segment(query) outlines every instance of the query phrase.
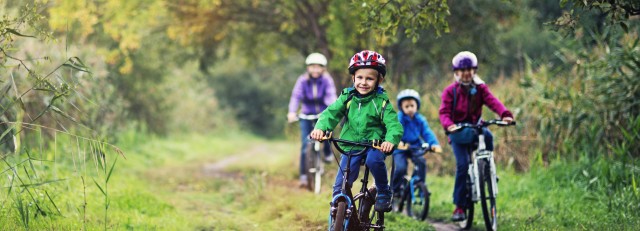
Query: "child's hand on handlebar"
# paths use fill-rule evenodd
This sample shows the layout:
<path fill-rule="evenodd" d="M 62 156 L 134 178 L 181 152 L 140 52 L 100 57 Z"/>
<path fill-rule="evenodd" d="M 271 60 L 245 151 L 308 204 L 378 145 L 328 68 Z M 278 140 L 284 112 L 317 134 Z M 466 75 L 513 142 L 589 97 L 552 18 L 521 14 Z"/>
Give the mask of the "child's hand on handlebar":
<path fill-rule="evenodd" d="M 437 145 L 432 145 L 431 148 L 432 151 L 436 153 L 441 153 L 442 151 L 442 150 L 441 146 Z"/>
<path fill-rule="evenodd" d="M 384 141 L 380 146 L 380 150 L 385 153 L 390 153 L 393 149 L 394 145 L 391 143 L 387 141 Z"/>
<path fill-rule="evenodd" d="M 453 132 L 458 129 L 458 126 L 456 124 L 452 124 L 454 125 L 451 125 L 447 127 L 447 131 L 452 132 Z"/>
<path fill-rule="evenodd" d="M 505 117 L 501 119 L 502 121 L 507 123 L 509 124 L 514 121 L 514 119 L 510 117 Z"/>
<path fill-rule="evenodd" d="M 298 117 L 297 117 L 296 113 L 292 112 L 289 112 L 287 115 L 287 119 L 289 123 L 292 123 L 298 121 Z"/>
<path fill-rule="evenodd" d="M 318 129 L 314 129 L 310 134 L 310 138 L 316 140 L 320 141 L 324 136 L 324 132 L 322 130 Z"/>

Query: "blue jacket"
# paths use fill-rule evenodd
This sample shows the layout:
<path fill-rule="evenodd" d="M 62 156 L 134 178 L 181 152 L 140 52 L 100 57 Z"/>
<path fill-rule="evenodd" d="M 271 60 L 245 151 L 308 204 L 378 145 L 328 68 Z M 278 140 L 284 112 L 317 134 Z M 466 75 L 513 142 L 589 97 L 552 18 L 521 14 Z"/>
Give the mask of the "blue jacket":
<path fill-rule="evenodd" d="M 405 114 L 400 110 L 398 113 L 398 119 L 404 128 L 404 132 L 401 141 L 409 144 L 412 146 L 417 146 L 421 145 L 423 141 L 431 145 L 439 145 L 437 138 L 430 128 L 427 121 L 425 117 L 418 113 L 415 114 L 413 120 L 409 116 Z"/>

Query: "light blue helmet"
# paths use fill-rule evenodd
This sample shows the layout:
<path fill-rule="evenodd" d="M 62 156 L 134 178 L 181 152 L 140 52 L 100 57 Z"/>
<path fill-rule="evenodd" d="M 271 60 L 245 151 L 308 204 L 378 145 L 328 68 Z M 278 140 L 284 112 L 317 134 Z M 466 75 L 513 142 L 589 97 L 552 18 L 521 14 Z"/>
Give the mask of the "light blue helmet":
<path fill-rule="evenodd" d="M 415 100 L 417 104 L 417 109 L 421 108 L 420 107 L 421 102 L 419 93 L 416 91 L 412 89 L 407 89 L 400 91 L 397 96 L 397 103 L 399 110 L 401 107 L 401 101 L 405 99 L 411 98 Z"/>

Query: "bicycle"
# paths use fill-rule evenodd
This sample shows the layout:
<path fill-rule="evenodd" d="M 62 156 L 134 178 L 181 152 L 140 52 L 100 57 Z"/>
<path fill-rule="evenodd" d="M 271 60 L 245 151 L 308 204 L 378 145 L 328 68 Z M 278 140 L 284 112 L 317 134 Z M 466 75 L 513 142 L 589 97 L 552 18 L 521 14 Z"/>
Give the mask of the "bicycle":
<path fill-rule="evenodd" d="M 430 206 L 430 197 L 431 193 L 428 188 L 426 182 L 422 181 L 418 175 L 418 166 L 414 164 L 412 175 L 405 175 L 401 184 L 399 194 L 396 198 L 400 199 L 393 202 L 394 212 L 402 212 L 406 202 L 406 212 L 408 216 L 421 221 L 425 220 L 428 215 Z M 398 145 L 398 150 L 411 150 L 412 159 L 416 157 L 420 157 L 424 155 L 428 152 L 442 152 L 439 150 L 435 150 L 426 143 L 419 147 L 409 147 L 409 145 Z"/>
<path fill-rule="evenodd" d="M 340 169 L 344 174 L 340 193 L 332 198 L 332 207 L 329 216 L 329 231 L 358 230 L 368 230 L 372 229 L 378 231 L 384 230 L 384 212 L 379 212 L 371 209 L 375 203 L 377 192 L 375 185 L 367 189 L 369 173 L 369 168 L 365 165 L 364 173 L 361 180 L 362 186 L 358 194 L 352 197 L 350 192 L 347 188 L 347 184 L 350 170 L 350 164 L 346 164 L 346 169 Z M 375 140 L 369 143 L 361 142 L 356 142 L 347 140 L 332 138 L 330 131 L 324 140 L 330 141 L 339 152 L 347 156 L 347 163 L 351 163 L 351 158 L 366 154 L 372 148 L 380 149 L 381 141 Z M 363 150 L 355 152 L 348 152 L 339 147 L 340 143 L 364 147 Z M 364 157 L 361 163 L 365 163 L 366 157 Z"/>
<path fill-rule="evenodd" d="M 322 142 L 309 139 L 309 143 L 306 147 L 305 152 L 305 167 L 307 174 L 307 188 L 312 191 L 316 194 L 320 194 L 322 177 L 324 173 L 324 161 L 321 152 L 321 148 Z M 298 119 L 312 120 L 312 127 L 314 127 L 320 115 L 312 115 L 298 114 Z"/>
<path fill-rule="evenodd" d="M 479 201 L 481 202 L 483 216 L 485 223 L 486 230 L 497 230 L 497 213 L 496 200 L 498 192 L 498 178 L 496 172 L 496 168 L 492 151 L 487 151 L 483 133 L 483 128 L 488 127 L 492 125 L 505 126 L 515 125 L 515 122 L 508 123 L 500 120 L 490 120 L 476 125 L 467 123 L 457 124 L 457 128 L 452 133 L 458 132 L 463 128 L 470 128 L 475 130 L 479 140 L 469 147 L 470 161 L 467 179 L 465 201 L 466 199 L 466 205 L 464 209 L 466 217 L 466 219 L 459 222 L 460 227 L 467 230 L 472 227 L 474 212 L 474 204 Z"/>

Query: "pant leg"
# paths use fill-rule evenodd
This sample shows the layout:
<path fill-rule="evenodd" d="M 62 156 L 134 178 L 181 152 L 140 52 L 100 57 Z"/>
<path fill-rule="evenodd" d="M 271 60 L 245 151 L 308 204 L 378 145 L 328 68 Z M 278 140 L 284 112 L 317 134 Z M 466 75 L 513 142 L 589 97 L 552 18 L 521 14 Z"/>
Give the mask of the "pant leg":
<path fill-rule="evenodd" d="M 464 197 L 467 193 L 466 186 L 466 178 L 468 174 L 468 167 L 469 158 L 468 149 L 468 145 L 463 145 L 451 142 L 451 143 L 456 161 L 456 171 L 454 187 L 453 196 L 453 203 L 460 207 L 466 207 Z"/>
<path fill-rule="evenodd" d="M 415 166 L 417 166 L 417 175 L 421 181 L 426 182 L 426 175 L 427 169 L 426 160 L 423 155 L 415 157 L 417 156 L 412 157 L 412 161 Z"/>
<path fill-rule="evenodd" d="M 356 156 L 352 157 L 350 163 L 348 163 L 348 156 L 343 154 L 340 163 L 340 167 L 338 170 L 333 188 L 333 196 L 337 195 L 340 191 L 343 181 L 343 173 L 342 171 L 346 170 L 347 165 L 349 164 L 350 168 L 349 174 L 349 178 L 345 187 L 350 190 L 353 183 L 357 178 L 359 174 L 360 165 L 361 159 L 362 161 L 363 156 Z"/>
<path fill-rule="evenodd" d="M 305 150 L 309 144 L 309 140 L 308 137 L 310 133 L 313 128 L 312 125 L 312 121 L 303 119 L 300 119 L 299 122 L 300 126 L 301 144 L 299 171 L 300 175 L 302 175 L 306 174 L 305 170 L 306 170 L 305 166 L 306 160 Z"/>
<path fill-rule="evenodd" d="M 384 161 L 385 157 L 384 153 L 376 149 L 372 149 L 367 152 L 366 165 L 368 166 L 375 181 L 375 184 L 378 190 L 389 190 L 388 179 L 386 165 Z"/>
<path fill-rule="evenodd" d="M 485 128 L 483 130 L 484 137 L 485 135 L 485 140 L 486 150 L 491 151 L 495 150 L 494 149 L 493 140 L 493 136 L 489 129 Z"/>
<path fill-rule="evenodd" d="M 392 188 L 394 192 L 399 192 L 401 185 L 403 177 L 407 174 L 407 160 L 406 151 L 398 150 L 396 150 L 393 154 L 393 156 L 395 164 L 395 169 L 392 178 Z"/>

